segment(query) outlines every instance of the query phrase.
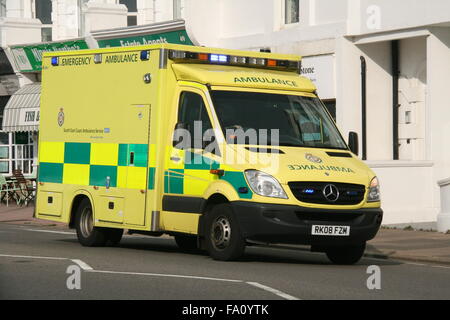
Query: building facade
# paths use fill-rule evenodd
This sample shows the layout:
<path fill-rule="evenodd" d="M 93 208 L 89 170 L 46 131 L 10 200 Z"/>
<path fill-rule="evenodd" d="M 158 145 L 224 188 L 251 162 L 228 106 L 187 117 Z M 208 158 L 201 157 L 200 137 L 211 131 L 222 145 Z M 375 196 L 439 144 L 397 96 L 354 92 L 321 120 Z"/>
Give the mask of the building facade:
<path fill-rule="evenodd" d="M 385 224 L 399 224 L 430 223 L 434 227 L 440 218 L 450 219 L 449 205 L 443 202 L 450 198 L 450 148 L 445 147 L 450 135 L 450 5 L 448 0 L 421 1 L 417 0 L 390 1 L 386 0 L 108 0 L 0 0 L 0 44 L 4 47 L 48 41 L 84 41 L 88 47 L 99 46 L 100 41 L 107 41 L 114 37 L 126 37 L 128 33 L 145 34 L 148 24 L 181 18 L 185 20 L 193 42 L 206 46 L 251 50 L 269 50 L 273 52 L 303 55 L 302 72 L 316 83 L 319 93 L 345 136 L 350 131 L 359 132 L 361 156 L 381 179 Z M 17 58 L 11 57 L 11 50 L 7 51 L 16 73 L 8 78 L 16 78 L 19 87 L 39 81 L 40 73 L 32 68 L 26 72 L 17 67 Z M 8 147 L 12 150 L 16 144 L 10 132 Z M 130 45 L 134 41 L 123 41 L 116 45 Z"/>

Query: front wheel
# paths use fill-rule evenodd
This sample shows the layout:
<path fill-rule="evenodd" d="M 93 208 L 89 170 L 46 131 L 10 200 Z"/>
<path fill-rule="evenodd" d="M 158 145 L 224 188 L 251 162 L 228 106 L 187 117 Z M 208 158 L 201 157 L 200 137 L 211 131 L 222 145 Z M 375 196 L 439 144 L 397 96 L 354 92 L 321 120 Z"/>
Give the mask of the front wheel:
<path fill-rule="evenodd" d="M 331 247 L 326 250 L 326 254 L 330 261 L 336 264 L 345 265 L 351 265 L 356 263 L 360 260 L 364 253 L 365 249 L 366 243 L 351 246 L 347 246 Z"/>
<path fill-rule="evenodd" d="M 210 212 L 208 212 L 205 218 L 205 233 L 206 247 L 209 254 L 213 259 L 225 261 L 234 260 L 240 257 L 244 253 L 245 247 L 245 240 L 242 235 L 232 207 L 228 204 L 220 204 L 213 207 Z"/>

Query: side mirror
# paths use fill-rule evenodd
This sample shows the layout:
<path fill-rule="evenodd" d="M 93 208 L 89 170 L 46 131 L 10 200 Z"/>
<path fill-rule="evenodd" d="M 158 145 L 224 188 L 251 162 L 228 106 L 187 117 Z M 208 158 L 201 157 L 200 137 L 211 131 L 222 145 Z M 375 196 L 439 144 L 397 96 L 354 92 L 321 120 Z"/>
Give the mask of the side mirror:
<path fill-rule="evenodd" d="M 350 151 L 356 155 L 358 155 L 359 151 L 358 138 L 358 134 L 355 132 L 349 132 L 348 144 Z"/>

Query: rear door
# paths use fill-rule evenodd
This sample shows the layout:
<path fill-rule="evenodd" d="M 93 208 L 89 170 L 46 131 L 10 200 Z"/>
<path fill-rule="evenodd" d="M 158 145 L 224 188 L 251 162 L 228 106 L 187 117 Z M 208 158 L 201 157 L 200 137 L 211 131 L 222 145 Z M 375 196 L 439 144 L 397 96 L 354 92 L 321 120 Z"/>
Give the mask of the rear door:
<path fill-rule="evenodd" d="M 147 189 L 148 161 L 149 150 L 148 146 L 150 123 L 150 105 L 144 104 L 137 104 L 135 105 L 130 105 L 120 113 L 120 121 L 127 125 L 121 129 L 127 131 L 122 134 L 123 138 L 119 138 L 115 144 L 111 144 L 110 150 L 104 148 L 103 152 L 97 152 L 102 156 L 117 159 L 114 166 L 106 166 L 107 163 L 101 163 L 104 165 L 91 166 L 91 179 L 95 185 L 100 186 L 100 200 L 96 208 L 97 215 L 96 219 L 103 221 L 136 225 L 141 226 L 145 224 L 145 213 Z M 108 156 L 114 153 L 114 156 Z"/>
<path fill-rule="evenodd" d="M 118 182 L 120 187 L 124 188 L 125 206 L 124 224 L 145 225 L 145 216 L 147 189 L 149 149 L 150 117 L 151 112 L 150 105 L 133 105 L 130 107 L 131 113 L 131 118 L 129 123 L 129 127 L 135 137 L 132 143 L 119 144 L 119 168 L 120 172 Z"/>

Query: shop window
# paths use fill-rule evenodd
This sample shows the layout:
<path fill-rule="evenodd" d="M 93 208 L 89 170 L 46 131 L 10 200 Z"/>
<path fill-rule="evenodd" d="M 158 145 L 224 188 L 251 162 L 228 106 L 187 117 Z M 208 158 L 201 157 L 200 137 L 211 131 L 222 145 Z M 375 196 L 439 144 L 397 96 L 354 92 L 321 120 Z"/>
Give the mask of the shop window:
<path fill-rule="evenodd" d="M 299 0 L 285 0 L 284 5 L 285 3 L 285 24 L 291 24 L 298 23 L 299 21 Z"/>
<path fill-rule="evenodd" d="M 9 146 L 7 145 L 1 145 L 0 148 L 0 173 L 9 173 Z M 1 135 L 6 135 L 8 138 L 8 134 L 6 133 L 1 133 Z"/>
<path fill-rule="evenodd" d="M 33 142 L 31 138 L 31 134 L 27 132 L 20 132 L 13 135 L 12 154 L 11 161 L 12 159 L 12 170 L 20 169 L 25 174 L 31 174 L 33 170 L 33 157 L 34 153 Z"/>
<path fill-rule="evenodd" d="M 10 165 L 10 133 L 0 132 L 0 173 L 7 174 L 9 173 Z"/>

